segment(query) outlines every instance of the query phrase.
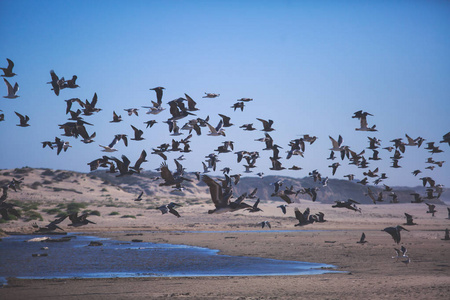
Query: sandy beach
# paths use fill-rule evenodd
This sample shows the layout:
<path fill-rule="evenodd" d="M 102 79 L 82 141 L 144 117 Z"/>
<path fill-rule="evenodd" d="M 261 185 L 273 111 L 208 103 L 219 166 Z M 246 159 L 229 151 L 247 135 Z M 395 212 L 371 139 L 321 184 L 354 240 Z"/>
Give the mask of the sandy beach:
<path fill-rule="evenodd" d="M 446 217 L 446 205 L 437 205 L 438 214 L 434 217 L 426 213 L 422 205 L 412 204 L 382 205 L 361 205 L 362 213 L 334 208 L 330 205 L 301 200 L 299 204 L 290 205 L 285 216 L 276 206 L 278 202 L 261 203 L 262 213 L 241 212 L 216 215 L 207 215 L 208 204 L 184 206 L 179 209 L 181 219 L 169 214 L 163 216 L 159 211 L 134 208 L 120 208 L 120 214 L 133 214 L 139 211 L 143 214 L 135 219 L 122 218 L 108 215 L 108 207 L 99 207 L 103 217 L 90 216 L 90 220 L 98 222 L 77 229 L 86 234 L 126 241 L 138 238 L 146 242 L 180 244 L 197 246 L 220 250 L 219 254 L 258 257 L 297 261 L 316 262 L 335 265 L 340 273 L 318 275 L 284 276 L 132 278 L 25 280 L 9 278 L 8 284 L 0 290 L 0 296 L 4 299 L 25 299 L 31 296 L 35 299 L 161 299 L 165 298 L 186 299 L 296 299 L 312 297 L 323 299 L 352 299 L 364 297 L 371 299 L 397 298 L 432 299 L 446 298 L 450 293 L 450 241 L 444 239 L 444 229 L 450 227 L 450 222 Z M 311 213 L 324 212 L 327 222 L 295 227 L 296 221 L 293 215 L 293 206 L 297 206 L 302 210 L 309 206 Z M 402 231 L 402 241 L 398 246 L 382 228 L 405 224 L 404 211 L 412 214 L 417 225 L 405 226 L 410 232 Z M 411 262 L 407 265 L 392 258 L 401 244 L 407 248 Z M 3 230 L 27 230 L 27 225 L 16 222 L 2 225 Z M 261 232 L 258 223 L 264 220 L 269 220 L 273 227 Z M 357 243 L 363 231 L 366 235 L 367 244 Z"/>

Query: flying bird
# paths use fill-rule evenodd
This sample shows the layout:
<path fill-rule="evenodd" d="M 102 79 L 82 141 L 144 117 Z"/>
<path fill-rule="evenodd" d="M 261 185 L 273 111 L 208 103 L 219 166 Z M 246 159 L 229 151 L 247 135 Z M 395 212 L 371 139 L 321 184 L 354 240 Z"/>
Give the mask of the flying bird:
<path fill-rule="evenodd" d="M 27 116 L 29 115 L 24 116 L 19 113 L 15 112 L 15 113 L 20 119 L 20 123 L 16 125 L 22 127 L 26 127 L 31 126 L 28 123 L 28 121 L 31 119 Z"/>
<path fill-rule="evenodd" d="M 401 236 L 400 234 L 401 230 L 410 231 L 399 225 L 395 226 L 397 227 L 388 227 L 382 230 L 390 234 L 395 242 L 398 244 L 399 244 L 401 240 Z"/>
<path fill-rule="evenodd" d="M 19 86 L 17 82 L 15 83 L 14 88 L 4 77 L 4 81 L 7 87 L 7 89 L 8 95 L 2 97 L 9 99 L 14 99 L 20 96 L 16 95 L 19 89 Z"/>
<path fill-rule="evenodd" d="M 12 77 L 18 74 L 13 73 L 13 69 L 14 65 L 13 61 L 9 60 L 11 59 L 6 58 L 6 59 L 8 62 L 8 66 L 5 68 L 0 68 L 4 73 L 4 74 L 0 76 L 5 77 Z"/>
<path fill-rule="evenodd" d="M 366 237 L 365 233 L 363 232 L 360 239 L 357 243 L 363 244 L 367 242 L 365 239 Z"/>

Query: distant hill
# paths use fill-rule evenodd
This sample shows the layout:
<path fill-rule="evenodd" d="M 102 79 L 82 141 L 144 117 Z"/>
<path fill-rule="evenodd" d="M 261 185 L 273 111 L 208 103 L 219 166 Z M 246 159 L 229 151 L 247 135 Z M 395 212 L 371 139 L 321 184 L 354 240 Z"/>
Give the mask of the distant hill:
<path fill-rule="evenodd" d="M 327 186 L 321 184 L 314 181 L 311 177 L 297 178 L 270 175 L 262 178 L 256 177 L 241 177 L 239 183 L 233 188 L 236 196 L 240 195 L 246 192 L 250 193 L 254 188 L 258 188 L 256 196 L 264 200 L 275 200 L 284 201 L 279 198 L 270 196 L 274 190 L 273 183 L 279 180 L 283 182 L 282 188 L 292 187 L 295 192 L 306 187 L 318 187 L 317 196 L 317 201 L 323 203 L 333 203 L 340 200 L 346 200 L 350 198 L 361 203 L 365 203 L 369 204 L 373 201 L 366 195 L 368 191 L 368 187 L 375 193 L 383 192 L 384 203 L 389 203 L 393 197 L 389 196 L 390 192 L 383 191 L 384 186 L 372 186 L 359 184 L 353 181 L 334 179 L 329 179 Z M 166 194 L 168 197 L 170 194 L 190 196 L 206 193 L 205 197 L 209 197 L 207 187 L 202 181 L 198 181 L 195 175 L 191 173 L 186 176 L 192 180 L 192 182 L 185 182 L 186 189 L 183 193 L 177 192 L 173 192 L 169 187 L 159 187 L 160 180 L 153 180 L 161 175 L 156 172 L 144 171 L 140 174 L 135 174 L 131 176 L 117 177 L 113 174 L 100 170 L 91 173 L 111 183 L 119 186 L 127 191 L 136 192 L 143 189 L 147 195 Z M 397 196 L 400 203 L 409 203 L 414 199 L 411 193 L 418 193 L 424 196 L 426 187 L 392 187 Z M 450 202 L 450 194 L 446 188 L 439 199 L 428 200 L 425 202 L 445 204 L 443 202 Z M 310 199 L 308 195 L 299 194 L 297 198 L 304 199 Z M 216 178 L 224 179 L 223 175 Z"/>
<path fill-rule="evenodd" d="M 147 197 L 158 199 L 174 199 L 191 201 L 197 199 L 209 199 L 209 193 L 207 185 L 196 178 L 195 174 L 191 173 L 185 175 L 193 181 L 184 183 L 185 189 L 182 193 L 166 186 L 159 187 L 162 179 L 158 179 L 160 174 L 156 172 L 146 171 L 128 176 L 120 177 L 102 170 L 86 173 L 80 173 L 72 171 L 25 168 L 7 170 L 0 170 L 0 186 L 5 185 L 14 178 L 18 179 L 23 178 L 23 185 L 24 189 L 21 194 L 29 200 L 42 200 L 59 201 L 63 197 L 74 200 L 81 201 L 99 200 L 95 198 L 129 198 L 143 191 Z M 238 184 L 234 186 L 234 195 L 238 196 L 246 192 L 250 194 L 256 187 L 258 190 L 256 196 L 263 200 L 284 201 L 277 197 L 270 197 L 274 190 L 273 183 L 279 180 L 283 182 L 282 189 L 293 186 L 294 192 L 306 187 L 312 188 L 317 187 L 317 201 L 323 203 L 333 203 L 340 200 L 346 200 L 350 198 L 361 203 L 371 204 L 372 200 L 366 195 L 369 187 L 376 194 L 383 191 L 384 203 L 389 203 L 392 198 L 383 190 L 384 186 L 365 186 L 352 181 L 335 179 L 329 179 L 327 186 L 314 182 L 311 177 L 300 178 L 294 178 L 282 176 L 266 176 L 262 178 L 256 177 L 241 177 Z M 410 194 L 415 192 L 424 196 L 426 188 L 422 187 L 392 187 L 397 196 L 400 203 L 409 203 L 414 199 Z M 426 200 L 426 202 L 441 204 L 450 203 L 450 193 L 447 187 L 438 199 Z M 294 199 L 311 199 L 307 194 L 300 194 L 296 197 L 290 197 Z M 19 193 L 10 195 L 12 197 L 19 197 Z M 216 178 L 224 179 L 223 175 Z"/>

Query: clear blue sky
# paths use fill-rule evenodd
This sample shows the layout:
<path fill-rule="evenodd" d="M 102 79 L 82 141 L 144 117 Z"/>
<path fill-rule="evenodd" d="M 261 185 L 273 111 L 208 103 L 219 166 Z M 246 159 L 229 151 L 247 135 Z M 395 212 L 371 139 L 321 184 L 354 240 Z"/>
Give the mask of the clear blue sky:
<path fill-rule="evenodd" d="M 344 179 L 343 175 L 353 173 L 361 180 L 363 170 L 348 165 L 348 160 L 339 161 L 342 165 L 332 177 L 327 158 L 332 144 L 327 136 L 343 136 L 345 144 L 358 153 L 368 146 L 368 136 L 382 139 L 382 147 L 390 146 L 391 139 L 421 136 L 438 144 L 446 152 L 432 155 L 422 148 L 408 147 L 398 169 L 391 168 L 390 152 L 380 150 L 381 161 L 369 164 L 369 170 L 378 167 L 390 177 L 383 182 L 389 185 L 420 185 L 419 176 L 431 176 L 439 183 L 450 186 L 450 149 L 448 145 L 438 143 L 450 129 L 450 1 L 16 1 L 2 0 L 0 4 L 0 66 L 5 67 L 7 57 L 15 61 L 15 77 L 8 79 L 12 84 L 19 82 L 18 99 L 0 99 L 0 107 L 7 119 L 0 123 L 1 154 L 0 169 L 26 166 L 89 171 L 87 163 L 104 155 L 99 145 L 108 145 L 117 133 L 132 135 L 130 124 L 144 130 L 144 141 L 130 143 L 128 147 L 118 144 L 114 156 L 126 155 L 133 163 L 144 148 L 149 155 L 143 168 L 147 170 L 157 168 L 163 160 L 159 156 L 150 155 L 151 149 L 172 139 L 163 121 L 170 117 L 168 109 L 157 116 L 147 115 L 141 106 L 150 105 L 156 94 L 148 89 L 161 85 L 166 88 L 163 98 L 164 104 L 187 93 L 198 103 L 197 117 L 210 116 L 212 125 L 218 124 L 220 113 L 230 116 L 235 126 L 226 129 L 226 138 L 206 136 L 207 130 L 203 129 L 202 137 L 193 135 L 190 152 L 183 163 L 187 171 L 201 171 L 204 158 L 226 140 L 235 140 L 235 150 L 259 151 L 261 155 L 254 172 L 303 177 L 316 168 L 326 177 Z M 85 145 L 78 139 L 62 137 L 57 125 L 67 122 L 64 100 L 75 97 L 91 100 L 95 91 L 98 95 L 98 105 L 103 111 L 84 119 L 96 125 L 87 127 L 89 133 L 96 132 L 95 143 Z M 286 168 L 296 165 L 302 167 L 301 171 L 269 172 L 271 151 L 262 151 L 264 144 L 253 140 L 263 136 L 262 125 L 256 118 L 272 119 L 276 130 L 270 133 L 285 155 L 289 141 L 303 134 L 317 135 L 319 139 L 312 145 L 307 145 L 304 156 L 280 160 Z M 48 83 L 51 69 L 67 79 L 76 73 L 80 89 L 65 89 L 56 97 Z M 355 132 L 360 123 L 350 116 L 357 110 L 363 110 L 375 115 L 368 118 L 369 125 L 377 124 L 378 133 Z M 54 140 L 56 135 L 68 141 L 73 147 L 57 156 L 55 151 L 41 148 L 41 141 Z M 244 167 L 236 162 L 236 154 L 220 154 L 219 169 L 229 165 L 233 173 L 243 173 Z M 442 168 L 437 167 L 432 171 L 424 169 L 427 157 L 447 161 Z M 254 98 L 241 113 L 229 107 L 242 97 Z M 14 111 L 29 115 L 31 127 L 19 127 Z M 237 127 L 245 123 L 253 123 L 258 131 L 246 132 Z M 110 124 L 113 110 L 122 115 L 124 122 Z M 123 109 L 133 107 L 139 108 L 140 115 L 128 117 Z M 217 99 L 202 99 L 205 92 L 221 93 Z M 146 130 L 143 122 L 154 118 L 159 123 Z M 174 169 L 173 159 L 180 153 L 170 153 L 168 163 Z M 424 172 L 415 178 L 410 172 L 419 168 Z M 6 96 L 6 87 L 2 81 L 0 90 L 1 96 Z M 190 118 L 185 118 L 177 123 L 181 126 Z M 366 158 L 372 154 L 366 150 Z"/>

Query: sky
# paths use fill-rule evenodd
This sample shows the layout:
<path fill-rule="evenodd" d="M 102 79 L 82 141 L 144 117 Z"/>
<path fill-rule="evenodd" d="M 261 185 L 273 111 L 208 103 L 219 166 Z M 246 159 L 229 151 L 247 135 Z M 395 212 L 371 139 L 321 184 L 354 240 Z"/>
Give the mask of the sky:
<path fill-rule="evenodd" d="M 16 76 L 7 80 L 20 86 L 17 99 L 0 98 L 0 108 L 6 119 L 0 123 L 0 170 L 25 166 L 90 172 L 87 163 L 104 155 L 127 156 L 133 163 L 145 149 L 149 160 L 141 166 L 146 170 L 157 169 L 164 160 L 150 152 L 159 145 L 186 137 L 187 133 L 177 137 L 170 136 L 165 120 L 171 117 L 167 102 L 187 94 L 195 100 L 199 109 L 192 118 L 209 118 L 214 127 L 220 120 L 219 113 L 229 116 L 234 126 L 226 128 L 226 137 L 207 136 L 208 130 L 204 127 L 201 135 L 191 137 L 191 151 L 182 162 L 187 172 L 203 171 L 201 161 L 224 141 L 234 140 L 234 152 L 219 154 L 218 170 L 209 174 L 220 175 L 222 167 L 231 167 L 231 172 L 254 176 L 259 173 L 303 178 L 316 169 L 325 177 L 341 179 L 347 174 L 355 174 L 356 179 L 363 179 L 363 172 L 377 168 L 389 177 L 383 184 L 412 186 L 421 185 L 420 177 L 429 176 L 448 187 L 450 183 L 450 145 L 439 142 L 450 129 L 450 17 L 450 1 L 74 1 L 30 1 L 2 0 L 0 4 L 0 67 L 6 67 L 8 58 L 14 61 Z M 381 147 L 393 146 L 391 140 L 401 138 L 406 141 L 405 133 L 414 138 L 420 136 L 440 147 L 444 153 L 431 154 L 423 147 L 407 147 L 398 169 L 390 168 L 392 152 L 380 149 L 381 161 L 370 161 L 368 169 L 356 168 L 346 160 L 328 160 L 331 146 L 330 136 L 336 139 L 341 135 L 346 145 L 356 152 L 366 151 L 365 158 L 371 157 L 368 136 L 381 139 Z M 90 101 L 96 92 L 100 113 L 83 118 L 95 126 L 86 126 L 89 133 L 96 132 L 95 142 L 85 145 L 78 139 L 63 136 L 58 124 L 66 123 L 69 116 L 65 114 L 66 100 L 74 97 Z M 274 121 L 271 137 L 281 148 L 283 171 L 271 171 L 270 151 L 263 151 L 264 144 L 254 140 L 264 136 L 261 123 L 256 118 Z M 102 152 L 100 145 L 108 145 L 116 134 L 134 135 L 130 125 L 143 130 L 145 140 L 116 145 L 118 151 L 111 154 Z M 62 90 L 57 97 L 46 82 L 50 81 L 50 70 L 67 79 L 77 74 L 79 88 Z M 304 135 L 318 136 L 316 143 L 306 146 L 304 157 L 296 156 L 286 159 L 289 142 Z M 235 151 L 259 151 L 260 155 L 253 173 L 246 174 L 242 163 L 237 163 Z M 150 88 L 164 86 L 163 104 L 167 109 L 158 115 L 148 115 L 142 106 L 149 106 L 157 96 Z M 69 142 L 72 147 L 59 155 L 49 148 L 43 149 L 41 143 L 57 137 Z M 359 121 L 351 116 L 358 110 L 369 111 L 368 126 L 376 125 L 377 132 L 359 132 Z M 234 111 L 231 107 L 239 98 L 253 98 L 242 111 Z M 29 127 L 19 127 L 15 111 L 30 117 Z M 426 169 L 428 157 L 447 162 L 431 171 Z M 182 153 L 168 153 L 168 168 L 175 169 L 174 159 Z M 123 123 L 111 123 L 113 110 L 122 115 Z M 248 133 L 238 127 L 251 122 L 257 130 Z M 126 108 L 139 108 L 139 116 L 127 116 Z M 334 161 L 341 164 L 333 177 L 330 166 Z M 215 99 L 202 98 L 206 92 L 221 94 Z M 144 122 L 153 119 L 159 122 L 146 130 Z M 0 95 L 7 95 L 6 85 L 1 83 Z M 286 170 L 294 165 L 304 168 L 299 171 Z M 191 118 L 187 117 L 177 122 L 180 127 Z M 423 172 L 416 177 L 410 173 L 417 169 Z"/>

